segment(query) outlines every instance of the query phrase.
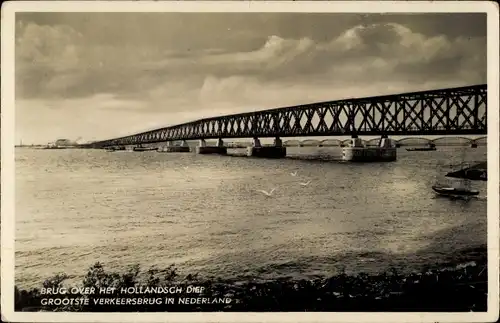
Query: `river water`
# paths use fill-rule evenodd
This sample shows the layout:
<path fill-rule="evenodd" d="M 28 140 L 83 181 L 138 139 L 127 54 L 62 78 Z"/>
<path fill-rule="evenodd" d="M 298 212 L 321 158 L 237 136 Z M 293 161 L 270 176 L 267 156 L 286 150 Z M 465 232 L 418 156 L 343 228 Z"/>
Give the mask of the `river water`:
<path fill-rule="evenodd" d="M 376 272 L 395 266 L 403 270 L 417 270 L 423 265 L 433 265 L 448 261 L 452 252 L 486 243 L 486 182 L 472 183 L 481 192 L 479 197 L 468 202 L 436 198 L 430 187 L 449 170 L 464 160 L 470 162 L 486 160 L 486 148 L 441 148 L 437 151 L 413 152 L 398 148 L 398 161 L 391 163 L 353 164 L 331 161 L 305 160 L 307 156 L 340 156 L 339 148 L 288 148 L 291 158 L 272 160 L 186 153 L 124 152 L 109 153 L 101 150 L 70 149 L 58 150 L 16 149 L 16 264 L 16 285 L 33 288 L 54 273 L 65 272 L 79 279 L 94 262 L 99 261 L 109 268 L 121 270 L 133 264 L 163 268 L 175 263 L 180 272 L 235 279 L 289 277 L 298 278 L 334 274 L 343 268 L 348 272 Z M 277 188 L 270 197 L 256 191 Z M 310 180 L 309 186 L 299 185 Z"/>

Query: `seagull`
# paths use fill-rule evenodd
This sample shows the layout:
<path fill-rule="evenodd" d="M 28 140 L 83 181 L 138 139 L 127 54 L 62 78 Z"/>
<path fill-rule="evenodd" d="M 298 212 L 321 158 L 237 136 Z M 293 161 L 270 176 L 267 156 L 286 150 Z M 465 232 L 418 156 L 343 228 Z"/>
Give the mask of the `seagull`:
<path fill-rule="evenodd" d="M 311 181 L 309 179 L 309 181 L 305 183 L 301 182 L 300 185 L 305 186 L 309 185 Z"/>
<path fill-rule="evenodd" d="M 273 192 L 274 192 L 276 188 L 272 188 L 270 192 L 268 192 L 264 190 L 257 190 L 257 192 L 260 192 L 264 194 L 269 197 L 271 197 Z"/>
<path fill-rule="evenodd" d="M 295 177 L 296 175 L 297 177 L 297 171 L 296 171 L 292 173 L 290 173 L 290 174 Z"/>

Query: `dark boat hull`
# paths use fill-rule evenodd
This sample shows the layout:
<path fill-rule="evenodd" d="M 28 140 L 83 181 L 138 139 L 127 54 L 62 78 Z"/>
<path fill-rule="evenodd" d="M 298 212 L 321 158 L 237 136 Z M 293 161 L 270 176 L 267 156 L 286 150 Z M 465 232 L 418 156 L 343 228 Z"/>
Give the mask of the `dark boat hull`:
<path fill-rule="evenodd" d="M 135 147 L 134 146 L 133 151 L 140 151 L 138 152 L 147 151 L 155 151 L 159 149 L 157 148 L 147 148 Z"/>
<path fill-rule="evenodd" d="M 468 190 L 464 189 L 450 188 L 444 187 L 432 186 L 432 189 L 437 193 L 441 195 L 448 196 L 476 196 L 480 193 L 479 192 L 474 190 Z"/>

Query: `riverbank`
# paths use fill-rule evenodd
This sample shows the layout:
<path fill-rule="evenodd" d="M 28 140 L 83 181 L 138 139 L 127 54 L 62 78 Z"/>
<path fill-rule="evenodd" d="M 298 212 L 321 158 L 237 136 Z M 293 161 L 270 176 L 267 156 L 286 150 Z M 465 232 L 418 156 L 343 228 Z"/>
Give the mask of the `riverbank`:
<path fill-rule="evenodd" d="M 41 287 L 28 290 L 15 289 L 15 305 L 16 311 L 131 312 L 168 312 L 211 311 L 291 311 L 382 312 L 386 311 L 399 312 L 486 311 L 487 291 L 487 270 L 486 257 L 472 261 L 423 271 L 418 273 L 400 274 L 395 269 L 374 275 L 363 274 L 349 275 L 342 273 L 334 276 L 305 280 L 278 279 L 273 281 L 259 282 L 252 280 L 236 283 L 225 280 L 212 280 L 200 279 L 193 275 L 182 276 L 173 266 L 163 270 L 152 268 L 142 272 L 138 266 L 132 267 L 129 271 L 120 273 L 108 270 L 98 262 L 90 268 L 80 284 L 69 286 L 64 285 L 67 275 L 61 274 L 46 280 L 43 284 L 43 288 L 66 288 L 68 292 L 75 286 L 87 288 L 87 292 L 94 288 L 95 293 L 84 295 L 80 293 L 60 295 L 43 295 Z M 115 293 L 99 294 L 99 288 L 115 288 Z M 56 300 L 67 305 L 47 305 L 49 299 Z M 164 287 L 145 294 L 148 287 Z M 130 287 L 135 287 L 135 293 L 130 293 Z M 166 287 L 176 287 L 174 295 L 170 293 L 175 290 Z M 192 287 L 199 287 L 194 292 Z"/>

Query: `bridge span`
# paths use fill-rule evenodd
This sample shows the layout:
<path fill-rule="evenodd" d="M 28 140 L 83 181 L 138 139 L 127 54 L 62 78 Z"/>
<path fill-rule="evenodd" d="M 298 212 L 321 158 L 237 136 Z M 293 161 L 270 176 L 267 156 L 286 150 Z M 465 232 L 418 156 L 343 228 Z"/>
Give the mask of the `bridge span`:
<path fill-rule="evenodd" d="M 275 137 L 280 144 L 280 137 L 334 136 L 358 135 L 363 136 L 384 136 L 461 135 L 487 135 L 487 84 L 469 86 L 360 98 L 353 98 L 307 104 L 202 119 L 194 121 L 117 138 L 99 141 L 84 145 L 88 148 L 103 148 L 113 146 L 138 145 L 183 140 L 200 140 L 203 147 L 205 139 L 219 139 L 219 145 L 224 138 L 254 138 L 254 142 L 259 137 Z"/>

